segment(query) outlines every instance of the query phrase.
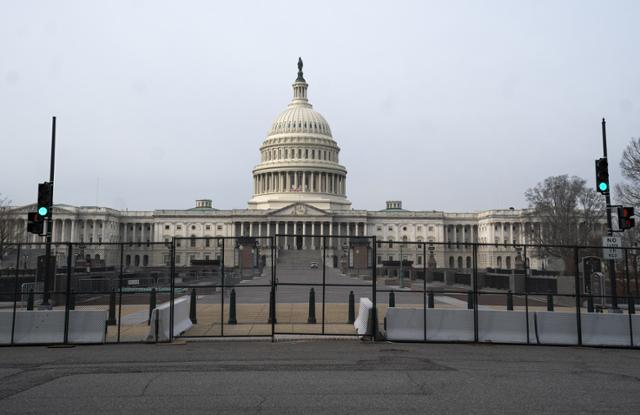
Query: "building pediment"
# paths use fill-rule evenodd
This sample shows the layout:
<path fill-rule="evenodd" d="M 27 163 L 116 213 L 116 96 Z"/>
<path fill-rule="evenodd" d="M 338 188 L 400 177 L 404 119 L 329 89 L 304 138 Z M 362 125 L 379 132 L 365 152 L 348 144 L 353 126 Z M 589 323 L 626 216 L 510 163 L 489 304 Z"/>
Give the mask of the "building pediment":
<path fill-rule="evenodd" d="M 268 214 L 268 216 L 275 217 L 308 216 L 329 216 L 328 212 L 324 210 L 310 205 L 305 203 L 295 203 L 276 210 Z"/>

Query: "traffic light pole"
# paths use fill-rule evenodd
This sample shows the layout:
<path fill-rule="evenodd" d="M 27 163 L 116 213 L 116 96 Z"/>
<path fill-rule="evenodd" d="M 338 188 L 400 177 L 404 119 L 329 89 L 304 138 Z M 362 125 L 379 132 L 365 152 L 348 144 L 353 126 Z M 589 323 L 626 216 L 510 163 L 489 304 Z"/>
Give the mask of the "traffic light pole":
<path fill-rule="evenodd" d="M 611 294 L 612 308 L 617 309 L 618 307 L 616 282 L 615 259 L 608 259 L 608 269 L 610 280 Z M 611 210 L 610 186 L 605 193 L 606 203 L 606 208 L 608 231 L 608 236 L 612 236 L 613 234 Z M 602 120 L 602 130 L 603 152 L 603 157 L 607 159 L 606 129 L 606 122 L 604 118 Z"/>
<path fill-rule="evenodd" d="M 55 267 L 52 273 L 50 264 L 52 235 L 52 210 L 50 207 L 46 219 L 46 235 L 45 258 L 45 271 L 43 299 L 41 306 L 44 308 L 50 308 L 51 306 L 49 301 L 50 295 L 50 291 L 54 282 L 55 276 Z M 52 120 L 51 155 L 50 162 L 50 174 L 49 178 L 50 188 L 50 194 L 51 206 L 53 203 L 53 189 L 55 165 L 55 147 L 56 125 L 56 117 L 53 115 Z"/>

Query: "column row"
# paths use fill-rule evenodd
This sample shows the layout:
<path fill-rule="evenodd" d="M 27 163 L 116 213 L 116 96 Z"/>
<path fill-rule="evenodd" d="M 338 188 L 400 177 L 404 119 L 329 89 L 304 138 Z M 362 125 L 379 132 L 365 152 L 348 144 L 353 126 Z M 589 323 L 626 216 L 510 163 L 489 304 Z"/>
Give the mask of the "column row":
<path fill-rule="evenodd" d="M 293 192 L 303 192 L 326 193 L 341 195 L 346 195 L 346 181 L 344 175 L 331 173 L 307 171 L 289 171 L 285 172 L 274 172 L 258 174 L 254 176 L 254 194 Z"/>

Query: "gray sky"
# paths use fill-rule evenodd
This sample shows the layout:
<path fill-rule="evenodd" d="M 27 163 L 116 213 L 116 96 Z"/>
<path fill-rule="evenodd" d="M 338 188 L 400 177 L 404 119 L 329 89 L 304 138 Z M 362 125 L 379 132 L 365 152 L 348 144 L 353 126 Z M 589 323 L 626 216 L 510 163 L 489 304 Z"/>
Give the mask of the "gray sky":
<path fill-rule="evenodd" d="M 217 208 L 245 208 L 252 192 L 251 170 L 259 161 L 258 149 L 274 119 L 290 102 L 298 55 L 303 57 L 310 101 L 328 121 L 341 150 L 341 163 L 348 168 L 347 191 L 355 209 L 382 209 L 387 199 L 399 199 L 411 210 L 469 211 L 525 206 L 524 191 L 550 175 L 568 173 L 594 182 L 594 158 L 601 156 L 600 119 L 607 117 L 612 184 L 619 180 L 618 161 L 629 139 L 640 135 L 640 1 L 467 1 L 298 2 L 14 1 L 5 2 L 0 17 L 0 192 L 20 205 L 36 201 L 36 183 L 48 179 L 51 115 L 58 116 L 55 203 L 98 205 L 130 210 L 192 207 L 196 198 L 211 198 Z"/>

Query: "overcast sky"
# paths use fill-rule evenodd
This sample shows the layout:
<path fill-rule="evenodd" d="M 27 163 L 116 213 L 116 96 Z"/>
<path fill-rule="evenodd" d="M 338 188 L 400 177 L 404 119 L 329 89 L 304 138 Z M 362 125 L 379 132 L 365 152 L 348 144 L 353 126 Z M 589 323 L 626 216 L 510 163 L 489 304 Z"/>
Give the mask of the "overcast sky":
<path fill-rule="evenodd" d="M 409 210 L 473 211 L 496 208 L 525 207 L 524 191 L 549 175 L 574 174 L 594 183 L 594 159 L 602 154 L 600 120 L 606 116 L 612 184 L 619 180 L 619 157 L 631 137 L 640 137 L 640 1 L 447 1 L 437 2 L 219 1 L 6 1 L 0 14 L 0 192 L 18 205 L 35 202 L 38 182 L 48 179 L 51 115 L 58 116 L 55 202 L 139 210 L 193 207 L 196 198 L 212 198 L 215 208 L 245 208 L 253 189 L 251 170 L 259 161 L 259 148 L 272 122 L 290 101 L 298 56 L 302 55 L 310 102 L 326 118 L 341 149 L 340 162 L 348 168 L 347 193 L 355 209 L 383 209 L 385 200 L 398 199 Z"/>

